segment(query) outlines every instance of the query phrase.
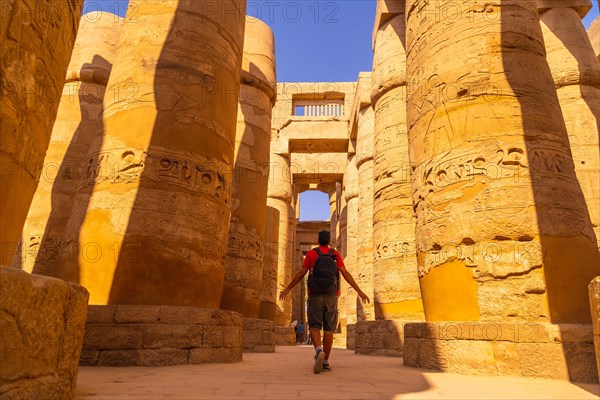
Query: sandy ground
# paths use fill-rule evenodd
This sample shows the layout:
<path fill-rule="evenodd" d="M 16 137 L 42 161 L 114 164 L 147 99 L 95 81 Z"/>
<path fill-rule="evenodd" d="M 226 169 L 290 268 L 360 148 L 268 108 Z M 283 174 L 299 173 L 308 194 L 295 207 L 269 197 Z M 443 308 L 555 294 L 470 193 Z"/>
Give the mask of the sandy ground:
<path fill-rule="evenodd" d="M 244 361 L 236 364 L 212 364 L 165 367 L 130 367 L 124 368 L 80 367 L 76 399 L 138 399 L 142 400 L 165 399 L 377 399 L 598 399 L 600 395 L 600 385 L 575 384 L 565 381 L 509 377 L 469 376 L 436 372 L 404 367 L 401 358 L 356 355 L 350 350 L 334 349 L 331 358 L 332 371 L 315 375 L 313 371 L 313 348 L 306 346 L 278 347 L 275 354 L 244 354 Z"/>

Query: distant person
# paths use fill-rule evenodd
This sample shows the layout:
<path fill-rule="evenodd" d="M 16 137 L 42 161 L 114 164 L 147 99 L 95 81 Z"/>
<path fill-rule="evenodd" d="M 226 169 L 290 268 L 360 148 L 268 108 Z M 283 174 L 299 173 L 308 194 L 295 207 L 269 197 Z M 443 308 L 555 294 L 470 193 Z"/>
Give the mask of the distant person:
<path fill-rule="evenodd" d="M 298 326 L 297 332 L 298 332 L 299 339 L 298 342 L 300 343 L 304 343 L 305 341 L 305 327 L 304 322 L 301 322 Z"/>
<path fill-rule="evenodd" d="M 333 343 L 333 333 L 337 326 L 338 311 L 337 304 L 339 293 L 339 273 L 356 290 L 363 303 L 369 303 L 369 297 L 361 291 L 354 279 L 345 267 L 341 255 L 335 250 L 329 247 L 330 239 L 330 231 L 321 231 L 318 235 L 318 241 L 320 246 L 308 252 L 306 256 L 302 267 L 286 288 L 280 294 L 280 299 L 283 301 L 292 288 L 301 281 L 306 273 L 310 270 L 307 284 L 308 290 L 307 312 L 310 338 L 315 349 L 313 373 L 317 374 L 323 371 L 331 371 L 329 360 Z M 323 329 L 323 341 L 321 342 L 321 329 Z"/>

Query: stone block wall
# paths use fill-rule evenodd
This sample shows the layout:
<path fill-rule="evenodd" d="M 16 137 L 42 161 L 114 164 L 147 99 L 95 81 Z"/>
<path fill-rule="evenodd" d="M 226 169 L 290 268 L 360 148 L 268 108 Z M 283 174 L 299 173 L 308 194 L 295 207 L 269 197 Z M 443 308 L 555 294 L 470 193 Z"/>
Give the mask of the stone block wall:
<path fill-rule="evenodd" d="M 275 340 L 274 325 L 273 321 L 262 319 L 244 318 L 243 323 L 243 338 L 242 342 L 243 352 L 267 353 L 271 353 L 275 351 Z"/>
<path fill-rule="evenodd" d="M 294 328 L 290 327 L 274 326 L 275 346 L 296 346 L 296 338 Z"/>
<path fill-rule="evenodd" d="M 346 328 L 347 339 L 346 340 L 346 348 L 349 350 L 355 350 L 356 332 L 356 325 L 354 324 L 348 324 Z"/>
<path fill-rule="evenodd" d="M 410 323 L 405 325 L 403 358 L 404 366 L 426 368 L 464 374 L 532 377 L 537 378 L 566 379 L 577 382 L 588 383 L 598 382 L 592 328 L 591 324 L 568 324 L 484 322 L 441 322 L 439 323 Z"/>
<path fill-rule="evenodd" d="M 355 353 L 360 354 L 382 355 L 396 357 L 401 357 L 403 348 L 404 336 L 404 332 L 403 328 L 407 321 L 393 320 L 378 320 L 374 321 L 357 321 L 355 335 Z"/>
<path fill-rule="evenodd" d="M 243 321 L 241 315 L 235 312 L 191 307 L 167 306 L 148 306 L 110 305 L 108 306 L 90 306 L 86 325 L 80 364 L 85 365 L 110 366 L 162 366 L 167 365 L 238 362 L 242 360 L 242 331 Z"/>
<path fill-rule="evenodd" d="M 78 285 L 62 281 L 58 279 L 29 274 L 16 268 L 0 266 L 0 398 L 4 400 L 17 399 L 51 399 L 61 400 L 73 398 L 77 377 L 79 356 L 81 349 L 89 294 L 86 289 Z"/>

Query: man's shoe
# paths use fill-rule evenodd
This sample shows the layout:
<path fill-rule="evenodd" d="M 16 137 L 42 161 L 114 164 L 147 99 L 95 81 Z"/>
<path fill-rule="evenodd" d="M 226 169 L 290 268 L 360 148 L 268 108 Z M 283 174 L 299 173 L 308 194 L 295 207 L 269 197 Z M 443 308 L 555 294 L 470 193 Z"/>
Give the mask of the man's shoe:
<path fill-rule="evenodd" d="M 332 370 L 329 364 L 323 364 L 323 372 L 331 372 Z"/>
<path fill-rule="evenodd" d="M 315 374 L 317 374 L 323 371 L 323 362 L 325 355 L 323 351 L 322 350 L 318 350 L 314 358 L 315 358 L 314 368 L 313 370 Z"/>

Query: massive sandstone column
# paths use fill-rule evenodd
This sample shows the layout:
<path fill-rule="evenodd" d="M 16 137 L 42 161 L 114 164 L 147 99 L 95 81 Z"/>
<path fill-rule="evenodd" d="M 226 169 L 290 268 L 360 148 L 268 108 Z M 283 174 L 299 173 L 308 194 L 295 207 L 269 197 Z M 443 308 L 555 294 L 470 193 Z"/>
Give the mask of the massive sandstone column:
<path fill-rule="evenodd" d="M 356 162 L 358 170 L 358 190 L 359 194 L 358 223 L 358 233 L 357 270 L 357 282 L 363 292 L 367 294 L 372 301 L 374 297 L 373 272 L 373 182 L 374 178 L 373 171 L 373 152 L 374 112 L 369 100 L 364 107 L 360 107 L 357 131 L 357 139 Z M 373 303 L 363 304 L 357 299 L 359 308 L 357 316 L 359 320 L 373 320 L 375 316 Z"/>
<path fill-rule="evenodd" d="M 375 111 L 374 128 L 374 152 L 373 171 L 374 177 L 373 228 L 374 259 L 373 264 L 374 306 L 377 319 L 422 319 L 423 313 L 417 270 L 417 261 L 415 253 L 415 221 L 411 196 L 408 142 L 406 120 L 406 59 L 404 43 L 405 33 L 405 14 L 401 12 L 379 27 L 375 40 L 371 99 Z"/>
<path fill-rule="evenodd" d="M 266 216 L 264 242 L 262 284 L 260 294 L 260 309 L 259 318 L 274 321 L 276 313 L 277 301 L 278 258 L 279 232 L 279 211 L 272 207 L 267 207 Z"/>
<path fill-rule="evenodd" d="M 337 248 L 338 239 L 337 236 L 337 223 L 338 219 L 337 200 L 337 194 L 336 187 L 335 183 L 332 190 L 327 193 L 329 198 L 330 216 L 330 227 L 331 247 Z"/>
<path fill-rule="evenodd" d="M 103 109 L 102 105 L 110 74 L 117 44 L 122 30 L 122 18 L 110 13 L 95 12 L 82 16 L 61 99 L 44 163 L 44 167 L 23 230 L 20 253 L 16 255 L 13 265 L 31 273 L 53 276 L 63 242 L 64 231 L 67 224 L 84 167 L 84 163 L 91 143 L 101 119 Z"/>
<path fill-rule="evenodd" d="M 89 202 L 84 210 L 76 203 L 65 234 L 74 246 L 79 244 L 79 253 L 62 260 L 57 276 L 81 282 L 90 292 L 90 304 L 170 305 L 218 308 L 221 298 L 229 221 L 236 120 L 244 29 L 245 2 L 234 0 L 219 2 L 229 11 L 221 16 L 199 2 L 151 0 L 129 9 L 108 86 L 118 93 L 105 99 L 104 136 L 100 151 L 88 155 L 88 167 L 84 172 L 82 187 L 88 191 Z"/>
<path fill-rule="evenodd" d="M 600 66 L 581 20 L 581 16 L 575 8 L 569 8 L 573 0 L 563 0 L 561 7 L 540 8 L 540 15 L 543 37 L 545 44 L 547 60 L 553 77 L 568 135 L 577 178 L 581 186 L 598 243 L 600 244 L 600 156 L 599 152 L 600 118 Z M 543 0 L 539 4 L 543 6 Z M 600 37 L 596 39 L 600 42 Z"/>
<path fill-rule="evenodd" d="M 264 246 L 270 149 L 271 115 L 276 93 L 274 41 L 273 34 L 270 28 L 260 20 L 248 17 L 246 22 L 235 150 L 234 179 L 232 197 L 232 212 L 229 233 L 228 251 L 225 261 L 225 278 L 220 308 L 240 312 L 245 318 L 258 318 L 260 313 L 261 291 L 263 276 Z"/>
<path fill-rule="evenodd" d="M 38 182 L 65 80 L 65 73 L 70 60 L 81 15 L 83 0 L 60 2 L 32 0 L 4 0 L 1 5 L 0 32 L 1 44 L 0 57 L 0 161 L 0 179 L 3 189 L 0 198 L 0 264 L 9 265 L 15 250 Z"/>
<path fill-rule="evenodd" d="M 291 206 L 293 193 L 289 156 L 272 152 L 270 157 L 271 168 L 269 178 L 267 206 L 279 211 L 279 233 L 277 263 L 277 285 L 275 321 L 275 325 L 280 326 L 289 326 L 291 319 L 291 296 L 288 296 L 283 302 L 278 298 L 279 294 L 291 280 L 292 274 L 292 250 L 289 245 L 290 239 L 290 220 L 295 214 Z"/>
<path fill-rule="evenodd" d="M 353 148 L 349 154 L 347 168 L 344 177 L 344 188 L 346 204 L 346 252 L 344 262 L 349 272 L 354 276 L 358 276 L 357 270 L 358 240 L 358 232 L 360 228 L 358 224 L 358 209 L 359 205 L 358 178 L 358 172 L 356 164 L 356 156 Z M 348 324 L 354 324 L 357 320 L 357 296 L 355 290 L 348 284 L 346 284 L 346 301 L 347 307 L 346 311 L 347 315 L 346 319 Z M 356 147 L 351 144 L 350 147 Z"/>
<path fill-rule="evenodd" d="M 583 195 L 576 178 L 567 135 L 554 84 L 546 59 L 535 0 L 495 0 L 479 6 L 468 0 L 453 2 L 464 11 L 453 19 L 429 17 L 433 6 L 424 0 L 413 0 L 407 10 L 407 75 L 415 77 L 415 84 L 409 92 L 408 118 L 414 197 L 418 223 L 417 227 L 419 272 L 427 321 L 465 320 L 590 322 L 590 312 L 586 289 L 588 283 L 598 274 L 598 251 Z M 437 40 L 441 36 L 453 40 Z"/>

